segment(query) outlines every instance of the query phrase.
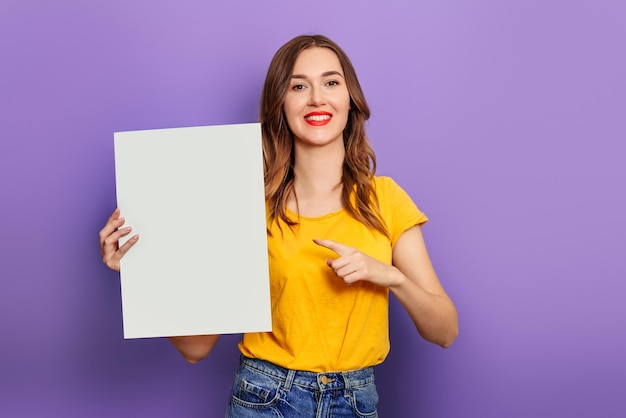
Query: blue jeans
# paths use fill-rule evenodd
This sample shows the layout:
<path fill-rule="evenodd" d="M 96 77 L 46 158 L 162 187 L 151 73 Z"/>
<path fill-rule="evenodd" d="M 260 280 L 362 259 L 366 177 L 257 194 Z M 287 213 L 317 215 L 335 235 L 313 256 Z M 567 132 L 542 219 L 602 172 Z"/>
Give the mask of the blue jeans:
<path fill-rule="evenodd" d="M 374 372 L 372 367 L 354 371 L 319 373 L 290 370 L 262 360 L 252 359 L 242 356 L 239 370 L 236 376 L 226 418 L 270 417 L 299 418 L 323 418 L 358 417 L 376 418 L 378 397 L 374 381 Z"/>

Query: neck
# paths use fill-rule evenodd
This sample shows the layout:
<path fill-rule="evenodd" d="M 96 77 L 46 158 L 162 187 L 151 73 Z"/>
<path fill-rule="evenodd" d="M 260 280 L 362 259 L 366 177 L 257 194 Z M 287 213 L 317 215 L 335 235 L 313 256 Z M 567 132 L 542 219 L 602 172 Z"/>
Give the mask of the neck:
<path fill-rule="evenodd" d="M 295 153 L 294 176 L 295 174 L 294 183 L 298 196 L 302 196 L 311 194 L 329 192 L 341 187 L 345 150 L 342 142 L 338 142 L 328 147 L 300 147 L 296 146 Z"/>

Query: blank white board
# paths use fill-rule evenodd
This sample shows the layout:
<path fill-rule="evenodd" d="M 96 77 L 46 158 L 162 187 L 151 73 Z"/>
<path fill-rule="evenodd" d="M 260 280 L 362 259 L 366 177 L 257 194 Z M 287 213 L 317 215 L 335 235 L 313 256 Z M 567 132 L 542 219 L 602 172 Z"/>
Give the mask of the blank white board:
<path fill-rule="evenodd" d="M 121 260 L 121 285 L 124 338 L 136 338 L 271 331 L 271 323 L 261 133 L 259 123 L 119 132 L 114 134 L 117 203 L 128 226 L 134 227 L 131 236 L 138 232 L 140 239 Z"/>

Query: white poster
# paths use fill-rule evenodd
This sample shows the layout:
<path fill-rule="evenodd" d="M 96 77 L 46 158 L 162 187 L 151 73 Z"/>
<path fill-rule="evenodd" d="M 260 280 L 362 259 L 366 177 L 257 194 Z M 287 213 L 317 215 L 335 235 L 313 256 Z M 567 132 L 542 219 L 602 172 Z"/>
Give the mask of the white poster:
<path fill-rule="evenodd" d="M 150 130 L 115 133 L 115 154 L 117 202 L 127 226 L 133 227 L 132 235 L 139 234 L 140 239 L 121 261 L 121 282 L 124 338 L 136 338 L 271 331 L 271 324 L 261 134 L 259 123 L 245 124 Z"/>

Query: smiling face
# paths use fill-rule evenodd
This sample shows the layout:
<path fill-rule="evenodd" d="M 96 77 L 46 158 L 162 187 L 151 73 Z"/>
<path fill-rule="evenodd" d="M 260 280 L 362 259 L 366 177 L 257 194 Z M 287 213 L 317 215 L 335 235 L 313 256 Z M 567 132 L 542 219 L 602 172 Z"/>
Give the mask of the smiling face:
<path fill-rule="evenodd" d="M 328 48 L 320 47 L 311 47 L 301 51 L 295 62 L 286 96 L 284 102 L 284 110 L 289 127 L 292 132 L 296 145 L 320 147 L 330 144 L 343 143 L 343 131 L 346 125 L 350 108 L 350 97 L 341 64 L 336 54 Z"/>

